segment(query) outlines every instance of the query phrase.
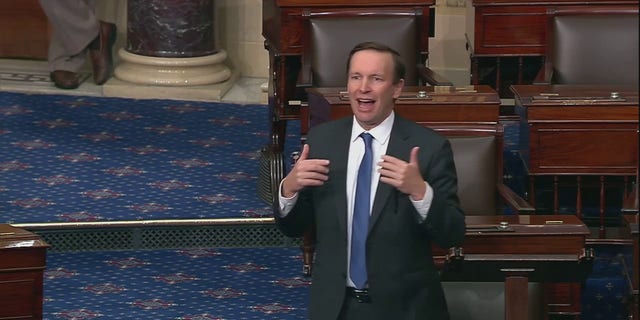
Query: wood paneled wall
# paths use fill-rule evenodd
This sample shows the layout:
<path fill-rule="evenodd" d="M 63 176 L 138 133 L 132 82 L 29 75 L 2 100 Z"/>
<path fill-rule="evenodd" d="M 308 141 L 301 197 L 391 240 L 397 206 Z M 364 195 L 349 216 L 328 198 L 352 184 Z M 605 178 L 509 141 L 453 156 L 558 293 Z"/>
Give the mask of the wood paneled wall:
<path fill-rule="evenodd" d="M 0 58 L 11 58 L 46 59 L 49 41 L 50 28 L 46 17 L 37 0 L 0 0 L 0 37 Z"/>

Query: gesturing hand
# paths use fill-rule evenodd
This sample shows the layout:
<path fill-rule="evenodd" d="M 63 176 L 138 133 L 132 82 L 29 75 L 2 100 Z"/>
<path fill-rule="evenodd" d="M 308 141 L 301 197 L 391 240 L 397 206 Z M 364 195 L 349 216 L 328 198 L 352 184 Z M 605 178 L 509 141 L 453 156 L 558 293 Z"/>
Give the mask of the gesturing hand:
<path fill-rule="evenodd" d="M 308 159 L 309 150 L 309 146 L 305 144 L 299 158 L 292 169 L 282 182 L 282 195 L 285 197 L 290 197 L 301 190 L 303 188 L 309 186 L 319 186 L 328 180 L 329 164 L 329 160 L 323 159 Z"/>
<path fill-rule="evenodd" d="M 409 162 L 407 162 L 389 155 L 384 155 L 379 163 L 380 181 L 389 184 L 405 194 L 409 194 L 413 200 L 421 200 L 426 192 L 426 185 L 419 171 L 418 156 L 419 147 L 415 147 L 411 150 Z"/>

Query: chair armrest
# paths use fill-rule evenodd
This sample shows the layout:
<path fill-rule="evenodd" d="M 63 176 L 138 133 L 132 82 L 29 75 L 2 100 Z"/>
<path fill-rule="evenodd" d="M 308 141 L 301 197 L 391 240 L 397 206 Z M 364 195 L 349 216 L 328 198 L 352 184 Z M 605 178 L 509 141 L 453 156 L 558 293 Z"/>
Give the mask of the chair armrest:
<path fill-rule="evenodd" d="M 455 270 L 457 271 L 461 270 L 464 259 L 464 251 L 462 247 L 452 247 L 444 249 L 436 245 L 432 245 L 432 255 L 434 262 L 434 264 L 441 274 L 451 270 Z"/>
<path fill-rule="evenodd" d="M 453 86 L 453 83 L 451 82 L 443 76 L 435 72 L 429 68 L 424 66 L 418 66 L 419 77 L 428 84 L 434 86 Z"/>
<path fill-rule="evenodd" d="M 303 64 L 298 75 L 295 87 L 295 99 L 302 101 L 306 100 L 306 89 L 313 87 L 313 80 L 311 67 L 307 64 Z"/>
<path fill-rule="evenodd" d="M 519 214 L 523 214 L 528 215 L 535 214 L 535 208 L 532 206 L 525 200 L 516 193 L 510 188 L 502 183 L 497 183 L 497 189 L 499 194 L 501 198 L 508 206 L 514 210 Z"/>
<path fill-rule="evenodd" d="M 551 84 L 552 79 L 553 75 L 553 67 L 552 63 L 547 61 L 539 71 L 533 81 L 533 84 L 541 85 L 546 84 Z"/>

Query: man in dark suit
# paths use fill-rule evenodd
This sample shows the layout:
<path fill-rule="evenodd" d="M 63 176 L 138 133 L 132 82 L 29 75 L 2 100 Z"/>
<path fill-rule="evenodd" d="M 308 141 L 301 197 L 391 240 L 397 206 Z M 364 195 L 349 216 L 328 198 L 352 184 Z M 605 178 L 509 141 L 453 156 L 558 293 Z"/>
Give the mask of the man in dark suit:
<path fill-rule="evenodd" d="M 404 85 L 404 68 L 396 51 L 378 43 L 367 42 L 357 45 L 350 53 L 347 68 L 347 86 L 353 117 L 344 118 L 314 127 L 309 134 L 298 161 L 281 183 L 276 219 L 278 226 L 287 236 L 301 236 L 311 225 L 316 228 L 316 255 L 313 274 L 309 312 L 311 319 L 423 319 L 436 320 L 449 318 L 447 307 L 438 272 L 434 265 L 431 253 L 432 241 L 444 248 L 460 245 L 464 238 L 465 224 L 457 193 L 457 177 L 451 148 L 447 140 L 433 131 L 394 114 L 394 102 L 400 95 Z M 356 227 L 361 224 L 358 194 L 369 193 L 364 239 Z M 373 164 L 371 169 L 359 170 L 363 165 L 368 154 L 372 154 Z M 369 192 L 360 192 L 358 185 L 371 184 Z M 360 175 L 367 170 L 370 181 L 362 182 Z M 369 133 L 373 138 L 360 137 L 363 132 Z"/>

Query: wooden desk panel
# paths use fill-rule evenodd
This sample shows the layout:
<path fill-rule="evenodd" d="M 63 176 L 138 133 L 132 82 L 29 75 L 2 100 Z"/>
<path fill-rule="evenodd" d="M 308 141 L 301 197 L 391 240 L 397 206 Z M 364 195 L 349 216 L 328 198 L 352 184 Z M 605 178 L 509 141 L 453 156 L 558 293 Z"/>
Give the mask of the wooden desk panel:
<path fill-rule="evenodd" d="M 43 275 L 46 264 L 46 250 L 49 246 L 36 235 L 30 232 L 4 224 L 0 224 L 0 319 L 42 319 L 43 297 Z"/>
<path fill-rule="evenodd" d="M 51 29 L 46 16 L 42 10 L 37 0 L 4 0 L 0 2 L 0 32 L 2 35 L 0 38 L 0 58 L 21 58 L 46 60 L 49 46 Z"/>
<path fill-rule="evenodd" d="M 490 6 L 483 6 L 480 1 L 474 1 L 475 11 L 474 50 L 473 54 L 477 57 L 485 55 L 544 55 L 546 46 L 546 6 L 500 6 L 496 7 Z"/>
<path fill-rule="evenodd" d="M 512 87 L 516 101 L 516 112 L 521 118 L 521 131 L 522 143 L 529 147 L 528 170 L 529 175 L 635 175 L 638 164 L 638 88 L 615 86 L 533 85 L 516 85 Z M 618 93 L 619 98 L 611 99 L 612 92 Z"/>
<path fill-rule="evenodd" d="M 408 87 L 404 89 L 400 99 L 396 100 L 395 110 L 399 115 L 423 125 L 442 123 L 451 124 L 498 124 L 500 100 L 496 92 L 488 86 L 469 86 L 460 88 L 450 87 Z M 326 121 L 352 115 L 350 104 L 344 88 L 313 88 L 308 90 L 309 96 L 309 108 L 304 108 L 301 117 L 301 133 L 305 135 L 309 128 Z"/>
<path fill-rule="evenodd" d="M 572 215 L 520 215 L 518 216 L 466 216 L 467 230 L 465 240 L 457 257 L 451 253 L 447 255 L 444 250 L 434 247 L 434 255 L 436 263 L 444 265 L 442 276 L 443 281 L 482 281 L 505 282 L 505 319 L 528 319 L 528 299 L 527 294 L 528 282 L 557 283 L 582 282 L 591 271 L 593 254 L 586 249 L 585 245 L 589 230 L 578 218 Z M 456 261 L 462 256 L 462 261 Z"/>
<path fill-rule="evenodd" d="M 467 226 L 465 240 L 462 246 L 465 261 L 473 260 L 477 261 L 494 259 L 506 261 L 513 260 L 517 262 L 545 261 L 546 257 L 559 257 L 565 255 L 572 261 L 579 261 L 585 254 L 584 250 L 586 239 L 590 232 L 584 223 L 574 215 L 505 215 L 501 216 L 465 216 Z M 436 257 L 443 257 L 447 255 L 445 250 L 434 247 Z M 480 275 L 469 274 L 470 277 L 479 277 Z M 550 277 L 565 276 L 566 275 L 554 275 Z M 554 259 L 549 259 L 545 262 L 550 262 Z"/>
<path fill-rule="evenodd" d="M 636 129 L 633 125 L 623 126 L 616 124 L 602 124 L 599 128 L 595 128 L 591 125 L 569 123 L 561 124 L 538 124 L 531 134 L 530 145 L 530 174 L 534 175 L 553 174 L 569 174 L 573 175 L 586 174 L 628 175 L 635 168 L 636 152 L 629 145 L 638 143 Z"/>

